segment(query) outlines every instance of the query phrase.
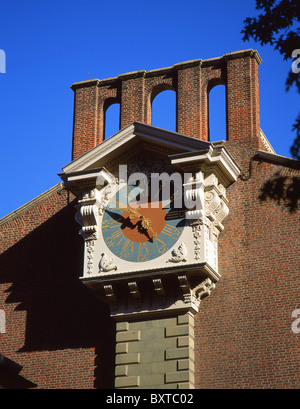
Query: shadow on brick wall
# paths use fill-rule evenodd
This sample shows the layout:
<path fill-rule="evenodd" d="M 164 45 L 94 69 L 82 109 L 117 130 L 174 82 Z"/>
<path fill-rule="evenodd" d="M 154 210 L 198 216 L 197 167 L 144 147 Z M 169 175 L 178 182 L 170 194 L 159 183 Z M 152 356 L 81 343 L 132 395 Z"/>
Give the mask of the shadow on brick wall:
<path fill-rule="evenodd" d="M 83 241 L 78 233 L 79 227 L 74 220 L 74 204 L 71 203 L 45 222 L 6 251 L 0 255 L 0 283 L 13 283 L 7 291 L 6 303 L 18 303 L 16 310 L 26 310 L 26 325 L 24 345 L 16 352 L 47 351 L 53 351 L 65 349 L 74 349 L 74 358 L 76 354 L 76 349 L 83 348 L 95 348 L 95 362 L 96 366 L 95 383 L 95 388 L 110 388 L 113 383 L 113 358 L 114 332 L 107 306 L 99 301 L 90 290 L 81 283 L 79 278 L 82 273 L 83 253 Z M 24 334 L 18 334 L 18 331 L 23 331 L 24 326 L 20 325 L 20 330 L 16 327 L 16 333 L 10 336 L 24 338 Z M 76 359 L 81 359 L 79 352 Z"/>

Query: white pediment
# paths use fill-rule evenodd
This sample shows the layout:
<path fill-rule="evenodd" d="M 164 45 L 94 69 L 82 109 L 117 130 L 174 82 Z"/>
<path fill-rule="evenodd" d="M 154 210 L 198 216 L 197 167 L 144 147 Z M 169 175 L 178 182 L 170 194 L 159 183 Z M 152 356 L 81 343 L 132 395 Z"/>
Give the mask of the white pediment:
<path fill-rule="evenodd" d="M 207 178 L 212 172 L 216 175 L 219 181 L 226 188 L 237 180 L 240 169 L 225 147 L 222 141 L 212 143 L 138 122 L 134 122 L 65 166 L 59 175 L 64 182 L 66 188 L 77 196 L 81 193 L 94 187 L 99 174 L 103 175 L 104 184 L 109 183 L 115 178 L 119 178 L 119 164 L 125 164 L 129 166 L 128 170 L 132 173 L 146 168 L 150 169 L 151 165 L 159 168 L 158 172 L 167 171 L 173 172 L 169 167 L 184 172 L 196 172 L 203 171 Z M 135 166 L 139 170 L 133 170 Z"/>
<path fill-rule="evenodd" d="M 168 150 L 173 153 L 195 152 L 201 150 L 207 150 L 211 143 L 174 132 L 169 131 L 149 125 L 138 122 L 134 122 L 100 144 L 73 161 L 62 169 L 65 174 L 67 174 L 93 168 L 106 167 L 118 157 L 125 153 L 135 152 L 135 149 L 142 143 L 162 148 L 167 152 Z"/>

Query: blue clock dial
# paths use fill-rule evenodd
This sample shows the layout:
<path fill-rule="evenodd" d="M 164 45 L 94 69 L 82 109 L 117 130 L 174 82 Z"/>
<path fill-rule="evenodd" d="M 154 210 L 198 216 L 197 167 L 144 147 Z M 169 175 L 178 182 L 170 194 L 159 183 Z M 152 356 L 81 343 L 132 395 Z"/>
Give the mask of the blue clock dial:
<path fill-rule="evenodd" d="M 174 246 L 182 234 L 185 223 L 185 210 L 172 208 L 172 200 L 170 200 L 169 207 L 164 207 L 161 201 L 153 203 L 147 202 L 138 205 L 135 200 L 129 201 L 128 198 L 135 186 L 126 185 L 118 191 L 105 210 L 102 221 L 102 232 L 105 244 L 113 254 L 122 259 L 131 262 L 143 262 L 150 261 L 161 256 Z"/>

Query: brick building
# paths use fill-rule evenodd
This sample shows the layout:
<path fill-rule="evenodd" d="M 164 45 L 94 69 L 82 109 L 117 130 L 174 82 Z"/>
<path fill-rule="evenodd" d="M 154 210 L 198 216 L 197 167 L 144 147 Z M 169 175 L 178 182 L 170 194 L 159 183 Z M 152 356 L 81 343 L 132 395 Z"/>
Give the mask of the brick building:
<path fill-rule="evenodd" d="M 299 164 L 294 160 L 276 155 L 260 128 L 258 71 L 261 60 L 256 50 L 244 50 L 207 60 L 195 60 L 152 71 L 138 71 L 103 80 L 88 80 L 71 85 L 75 95 L 73 142 L 73 161 L 65 167 L 60 175 L 63 181 L 0 220 L 0 307 L 5 324 L 0 335 L 0 386 L 8 388 L 173 388 L 298 388 L 300 384 L 299 334 L 292 331 L 293 311 L 299 307 L 299 213 L 293 213 L 271 201 L 261 203 L 258 198 L 263 183 L 276 174 L 299 176 Z M 147 270 L 140 266 L 134 271 L 99 269 L 100 249 L 96 246 L 103 234 L 100 220 L 101 200 L 85 192 L 102 192 L 103 185 L 95 189 L 95 179 L 102 171 L 107 181 L 121 163 L 138 165 L 141 161 L 152 169 L 156 162 L 162 163 L 159 171 L 164 171 L 170 164 L 180 171 L 188 169 L 203 176 L 202 192 L 205 212 L 199 218 L 199 237 L 191 226 L 193 240 L 187 242 L 187 251 L 205 258 L 192 263 L 181 257 L 178 264 L 161 264 L 153 259 L 153 266 Z M 210 143 L 208 117 L 209 91 L 220 84 L 225 85 L 227 134 L 223 141 Z M 176 91 L 177 132 L 162 130 L 151 126 L 151 107 L 153 99 L 161 92 L 168 89 Z M 120 132 L 104 141 L 105 111 L 113 103 L 120 103 Z M 218 212 L 211 207 L 207 193 L 215 194 Z M 200 253 L 204 245 L 206 254 Z"/>

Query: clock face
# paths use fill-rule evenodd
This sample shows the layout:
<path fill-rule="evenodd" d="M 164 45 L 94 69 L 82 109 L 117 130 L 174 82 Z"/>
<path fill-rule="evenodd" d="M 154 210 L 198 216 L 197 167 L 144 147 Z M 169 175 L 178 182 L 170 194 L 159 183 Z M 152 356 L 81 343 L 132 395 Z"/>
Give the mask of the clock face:
<path fill-rule="evenodd" d="M 144 262 L 149 261 L 161 256 L 167 251 L 174 246 L 182 234 L 185 223 L 185 211 L 181 209 L 172 208 L 173 193 L 168 203 L 160 201 L 152 202 L 137 203 L 136 199 L 130 200 L 130 197 L 134 197 L 131 193 L 137 186 L 127 185 L 118 191 L 116 195 L 110 202 L 104 213 L 102 221 L 102 232 L 104 240 L 107 246 L 113 254 L 122 259 L 131 262 Z"/>

